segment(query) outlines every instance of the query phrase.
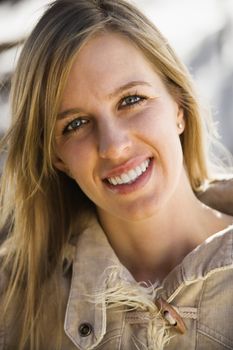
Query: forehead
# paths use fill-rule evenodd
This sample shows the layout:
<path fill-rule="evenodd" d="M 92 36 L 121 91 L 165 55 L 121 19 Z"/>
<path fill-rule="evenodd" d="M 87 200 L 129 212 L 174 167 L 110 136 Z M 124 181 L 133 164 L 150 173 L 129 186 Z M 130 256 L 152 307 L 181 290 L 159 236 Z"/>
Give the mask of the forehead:
<path fill-rule="evenodd" d="M 136 55 L 136 59 L 138 59 L 140 55 L 141 60 L 146 60 L 142 52 L 134 42 L 127 37 L 122 34 L 118 33 L 108 32 L 103 32 L 95 35 L 91 38 L 85 43 L 77 54 L 76 61 L 80 63 L 82 62 L 94 67 L 100 62 L 108 62 L 108 66 L 102 67 L 106 69 L 111 63 L 118 63 L 120 64 L 129 60 L 132 58 L 129 54 Z M 131 59 L 131 63 L 133 66 L 133 62 Z"/>
<path fill-rule="evenodd" d="M 90 39 L 88 41 L 79 51 L 76 56 L 68 78 L 68 86 L 71 89 L 82 85 L 82 89 L 87 84 L 98 84 L 99 89 L 109 91 L 113 85 L 119 86 L 124 84 L 128 81 L 139 80 L 143 79 L 152 80 L 156 78 L 155 68 L 152 65 L 146 58 L 142 51 L 130 40 L 121 34 L 115 33 L 101 33 Z"/>
<path fill-rule="evenodd" d="M 70 71 L 68 77 L 59 108 L 61 113 L 66 110 L 76 108 L 89 113 L 94 113 L 94 109 L 98 108 L 99 104 L 110 101 L 126 92 L 124 87 L 128 85 L 132 82 L 143 82 L 152 87 L 155 94 L 168 93 L 167 88 L 152 64 L 138 47 L 133 42 L 123 35 L 114 33 L 101 33 L 88 40 L 77 53 Z M 134 89 L 133 93 L 139 93 L 139 86 L 133 85 Z"/>

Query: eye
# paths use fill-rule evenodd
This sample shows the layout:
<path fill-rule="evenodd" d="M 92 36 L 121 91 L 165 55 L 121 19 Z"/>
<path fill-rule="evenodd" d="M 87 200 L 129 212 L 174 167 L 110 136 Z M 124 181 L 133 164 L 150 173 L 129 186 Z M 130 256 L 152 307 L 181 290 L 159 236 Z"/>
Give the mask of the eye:
<path fill-rule="evenodd" d="M 146 98 L 145 96 L 141 96 L 134 94 L 136 95 L 130 95 L 122 98 L 120 105 L 120 107 L 124 108 L 127 107 L 131 107 L 137 104 L 139 104 L 146 100 Z"/>
<path fill-rule="evenodd" d="M 89 123 L 89 120 L 79 117 L 80 118 L 77 118 L 73 120 L 69 123 L 67 124 L 63 130 L 63 134 L 71 132 L 73 132 L 77 131 L 83 127 L 84 125 Z"/>

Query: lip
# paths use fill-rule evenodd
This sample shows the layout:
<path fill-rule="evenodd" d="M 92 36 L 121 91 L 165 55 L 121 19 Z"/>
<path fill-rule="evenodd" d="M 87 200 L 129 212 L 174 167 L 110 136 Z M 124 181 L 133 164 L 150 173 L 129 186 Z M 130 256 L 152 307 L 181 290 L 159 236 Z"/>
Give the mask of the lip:
<path fill-rule="evenodd" d="M 102 178 L 104 181 L 108 178 L 123 175 L 121 174 L 126 173 L 131 170 L 142 164 L 145 160 L 149 159 L 151 160 L 152 158 L 148 156 L 138 156 L 125 162 L 125 163 L 113 168 L 104 174 Z"/>
<path fill-rule="evenodd" d="M 140 175 L 136 180 L 131 183 L 127 184 L 123 184 L 115 185 L 110 184 L 106 178 L 103 181 L 103 182 L 107 188 L 111 190 L 113 192 L 121 194 L 128 194 L 137 191 L 137 190 L 142 188 L 146 185 L 150 178 L 154 167 L 154 158 L 149 158 L 144 159 L 150 159 L 150 162 L 148 167 L 145 172 Z M 133 168 L 131 166 L 129 170 Z"/>

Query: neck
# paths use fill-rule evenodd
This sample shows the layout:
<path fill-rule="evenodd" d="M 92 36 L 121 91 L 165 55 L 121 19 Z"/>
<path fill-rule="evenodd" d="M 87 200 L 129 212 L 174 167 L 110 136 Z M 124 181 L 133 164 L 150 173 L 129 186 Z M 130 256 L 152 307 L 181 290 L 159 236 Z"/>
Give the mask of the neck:
<path fill-rule="evenodd" d="M 232 222 L 232 219 L 207 207 L 196 198 L 187 180 L 168 203 L 162 209 L 158 209 L 152 216 L 136 221 L 128 221 L 98 210 L 99 220 L 107 236 L 110 243 L 122 264 L 130 271 L 136 280 L 141 281 L 149 281 L 153 283 L 155 280 L 164 278 L 170 270 L 182 261 L 187 254 L 210 235 L 224 228 Z"/>

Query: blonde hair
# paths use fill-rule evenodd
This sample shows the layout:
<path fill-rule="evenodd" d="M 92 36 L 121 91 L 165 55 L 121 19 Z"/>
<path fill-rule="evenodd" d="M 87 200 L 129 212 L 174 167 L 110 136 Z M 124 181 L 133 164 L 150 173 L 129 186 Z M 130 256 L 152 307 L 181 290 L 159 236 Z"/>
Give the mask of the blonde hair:
<path fill-rule="evenodd" d="M 13 302 L 20 294 L 22 309 L 22 327 L 20 349 L 24 348 L 27 342 L 32 350 L 40 349 L 40 320 L 42 313 L 42 306 L 46 297 L 47 281 L 56 280 L 55 275 L 60 272 L 64 247 L 73 232 L 78 231 L 82 214 L 92 207 L 92 203 L 85 196 L 74 181 L 64 174 L 55 170 L 53 164 L 54 146 L 53 142 L 54 128 L 60 105 L 61 97 L 73 62 L 80 49 L 92 36 L 104 31 L 112 31 L 128 37 L 147 57 L 161 76 L 168 89 L 184 109 L 186 125 L 181 141 L 183 147 L 184 159 L 191 185 L 195 192 L 209 177 L 203 137 L 203 125 L 198 100 L 195 94 L 189 74 L 165 39 L 155 26 L 136 8 L 124 0 L 59 0 L 51 4 L 27 40 L 22 50 L 13 79 L 11 96 L 12 106 L 12 126 L 1 144 L 7 145 L 7 154 L 1 181 L 1 228 L 8 233 L 8 238 L 2 249 L 4 264 L 10 272 L 10 278 L 5 300 L 5 315 Z"/>

